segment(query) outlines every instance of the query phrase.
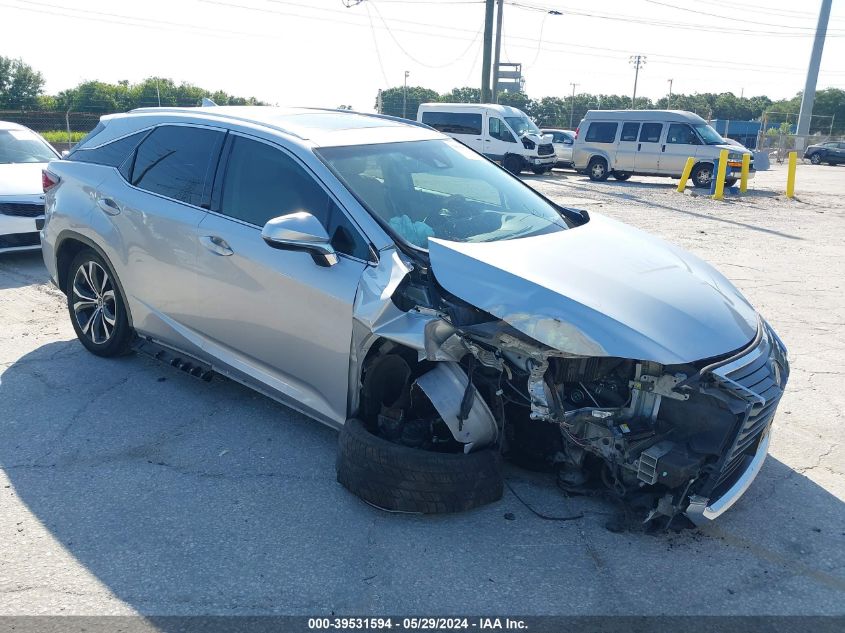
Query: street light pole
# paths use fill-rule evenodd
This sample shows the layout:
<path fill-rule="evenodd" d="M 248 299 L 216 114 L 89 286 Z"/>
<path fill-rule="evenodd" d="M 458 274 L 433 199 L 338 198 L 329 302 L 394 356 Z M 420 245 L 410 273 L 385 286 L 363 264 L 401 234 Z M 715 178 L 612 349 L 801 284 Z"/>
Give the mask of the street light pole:
<path fill-rule="evenodd" d="M 496 29 L 493 68 L 492 89 L 492 101 L 498 104 L 498 95 L 499 73 L 502 38 L 503 4 L 503 0 L 498 0 L 496 12 Z"/>
<path fill-rule="evenodd" d="M 629 63 L 633 64 L 635 68 L 635 76 L 633 92 L 631 104 L 631 109 L 635 109 L 635 103 L 637 87 L 639 69 L 646 64 L 646 56 L 640 55 L 639 54 L 630 56 Z"/>
<path fill-rule="evenodd" d="M 572 129 L 573 125 L 574 117 L 574 110 L 575 88 L 580 84 L 569 82 L 572 87 L 571 105 L 570 114 L 570 118 L 569 129 Z"/>
<path fill-rule="evenodd" d="M 403 113 L 401 117 L 406 118 L 407 95 L 407 80 L 409 75 L 409 71 L 405 70 L 404 73 L 403 97 Z"/>
<path fill-rule="evenodd" d="M 806 78 L 805 86 L 802 96 L 800 111 L 797 125 L 796 134 L 803 139 L 809 133 L 819 70 L 831 9 L 832 0 L 822 0 L 811 56 Z"/>
<path fill-rule="evenodd" d="M 667 109 L 671 109 L 671 101 L 672 95 L 673 79 L 671 78 L 669 79 L 668 80 L 669 88 L 667 104 Z"/>

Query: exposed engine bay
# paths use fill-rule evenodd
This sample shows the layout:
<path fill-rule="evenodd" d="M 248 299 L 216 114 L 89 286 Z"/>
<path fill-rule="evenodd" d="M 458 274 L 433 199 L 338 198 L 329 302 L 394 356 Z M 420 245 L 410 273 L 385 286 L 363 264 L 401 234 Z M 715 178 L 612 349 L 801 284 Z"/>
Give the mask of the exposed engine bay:
<path fill-rule="evenodd" d="M 407 273 L 391 290 L 391 304 L 371 325 L 373 334 L 362 348 L 363 361 L 359 383 L 358 413 L 372 432 L 392 442 L 424 450 L 442 452 L 500 451 L 507 460 L 527 468 L 555 473 L 559 487 L 572 494 L 609 494 L 637 511 L 644 522 L 667 522 L 685 513 L 695 521 L 707 505 L 737 483 L 762 445 L 764 458 L 769 427 L 788 374 L 784 347 L 762 319 L 755 339 L 742 348 L 715 358 L 675 365 L 608 356 L 579 356 L 539 343 L 507 323 L 447 293 L 424 266 L 409 266 Z M 398 321 L 414 321 L 419 337 L 392 334 Z"/>

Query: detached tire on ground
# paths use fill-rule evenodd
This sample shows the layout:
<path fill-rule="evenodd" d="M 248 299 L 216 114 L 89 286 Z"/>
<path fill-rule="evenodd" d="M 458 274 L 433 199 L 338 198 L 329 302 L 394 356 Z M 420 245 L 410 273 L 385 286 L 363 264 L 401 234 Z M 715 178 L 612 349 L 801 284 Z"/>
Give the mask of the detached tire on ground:
<path fill-rule="evenodd" d="M 504 492 L 500 453 L 490 448 L 467 454 L 429 452 L 391 443 L 369 432 L 359 419 L 349 419 L 340 431 L 337 464 L 337 480 L 351 492 L 374 506 L 393 511 L 432 514 L 464 511 L 499 500 Z"/>

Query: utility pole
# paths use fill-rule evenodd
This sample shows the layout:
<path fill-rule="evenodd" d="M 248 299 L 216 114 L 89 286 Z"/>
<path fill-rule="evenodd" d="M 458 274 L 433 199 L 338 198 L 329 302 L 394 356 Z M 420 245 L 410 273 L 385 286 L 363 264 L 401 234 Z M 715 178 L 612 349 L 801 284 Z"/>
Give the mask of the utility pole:
<path fill-rule="evenodd" d="M 404 74 L 403 97 L 403 112 L 402 117 L 406 119 L 407 93 L 407 80 L 409 75 L 409 71 L 405 69 Z"/>
<path fill-rule="evenodd" d="M 496 33 L 493 69 L 493 102 L 498 103 L 499 88 L 498 90 L 499 79 L 500 59 L 502 37 L 503 5 L 503 0 L 498 0 L 497 6 L 496 23 Z"/>
<path fill-rule="evenodd" d="M 493 16 L 495 0 L 486 0 L 484 32 L 483 37 L 483 49 L 481 90 L 480 99 L 481 103 L 489 103 L 491 100 L 491 87 L 490 83 L 491 75 L 491 54 L 492 44 Z"/>
<path fill-rule="evenodd" d="M 671 109 L 671 101 L 672 95 L 673 79 L 671 78 L 669 79 L 668 80 L 669 88 L 667 104 L 667 109 Z"/>
<path fill-rule="evenodd" d="M 570 118 L 569 129 L 572 129 L 573 125 L 574 117 L 574 109 L 575 89 L 579 84 L 570 82 L 570 84 L 572 87 L 571 105 L 570 114 Z"/>
<path fill-rule="evenodd" d="M 157 95 L 158 107 L 161 107 L 161 103 L 159 85 L 159 80 L 156 76 L 156 85 Z"/>
<path fill-rule="evenodd" d="M 802 98 L 796 133 L 803 140 L 809 132 L 810 125 L 814 103 L 816 87 L 821 59 L 831 8 L 832 0 L 822 0 L 812 51 Z"/>
<path fill-rule="evenodd" d="M 635 109 L 635 103 L 637 87 L 639 69 L 646 64 L 646 56 L 642 55 L 631 55 L 628 62 L 635 66 L 635 76 L 633 92 L 631 104 L 631 109 Z"/>

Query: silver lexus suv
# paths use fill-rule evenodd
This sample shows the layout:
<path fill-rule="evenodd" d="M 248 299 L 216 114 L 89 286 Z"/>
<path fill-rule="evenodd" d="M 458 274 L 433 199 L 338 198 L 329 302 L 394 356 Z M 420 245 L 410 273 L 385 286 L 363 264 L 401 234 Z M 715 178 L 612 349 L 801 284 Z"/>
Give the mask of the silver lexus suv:
<path fill-rule="evenodd" d="M 763 465 L 776 408 L 788 378 L 787 352 L 779 338 L 729 281 L 706 263 L 670 244 L 601 215 L 560 207 L 471 149 L 421 124 L 345 111 L 259 107 L 150 108 L 107 117 L 64 159 L 51 162 L 45 171 L 46 223 L 41 233 L 45 263 L 55 284 L 66 294 L 70 319 L 82 345 L 101 357 L 141 351 L 203 379 L 225 375 L 340 430 L 337 480 L 374 506 L 416 512 L 459 512 L 502 496 L 502 459 L 553 473 L 561 487 L 575 493 L 606 493 L 638 510 L 648 523 L 662 527 L 674 520 L 699 523 L 720 515 L 740 497 Z"/>

